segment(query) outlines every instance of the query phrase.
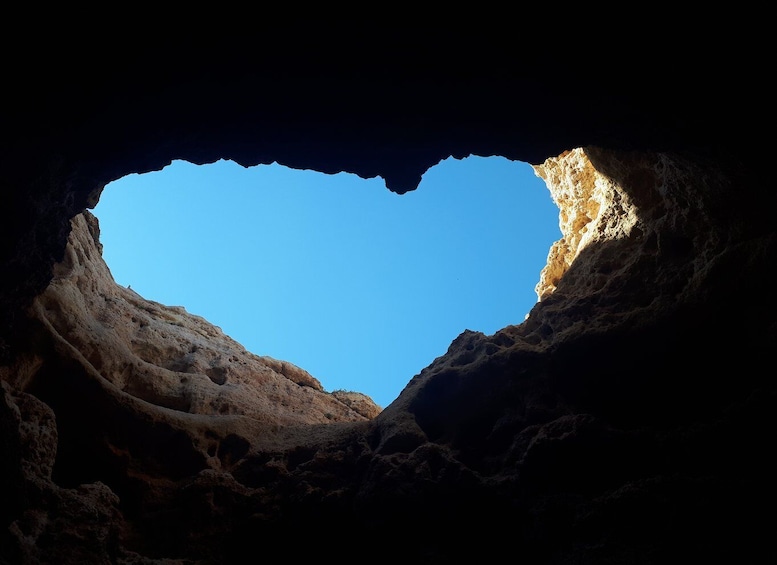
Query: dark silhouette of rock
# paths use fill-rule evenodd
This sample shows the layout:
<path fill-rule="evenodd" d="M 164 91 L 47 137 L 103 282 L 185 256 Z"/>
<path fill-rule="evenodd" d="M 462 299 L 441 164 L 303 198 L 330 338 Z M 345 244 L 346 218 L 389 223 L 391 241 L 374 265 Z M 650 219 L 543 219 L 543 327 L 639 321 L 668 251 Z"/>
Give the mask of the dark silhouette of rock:
<path fill-rule="evenodd" d="M 1 450 L 0 563 L 224 564 L 269 557 L 437 563 L 512 559 L 541 564 L 580 563 L 775 562 L 775 385 L 769 367 L 776 340 L 775 300 L 768 275 L 777 251 L 768 151 L 757 129 L 773 121 L 773 88 L 760 68 L 767 53 L 755 21 L 746 41 L 734 46 L 695 25 L 683 30 L 681 43 L 662 24 L 651 37 L 610 37 L 603 47 L 588 33 L 568 52 L 497 29 L 462 40 L 461 34 L 364 31 L 295 34 L 279 25 L 273 33 L 194 43 L 114 31 L 87 46 L 47 34 L 51 50 L 7 63 L 0 202 L 0 446 Z M 114 284 L 100 258 L 99 225 L 89 213 L 107 183 L 127 174 L 157 170 L 177 158 L 201 163 L 230 158 L 244 165 L 268 163 L 385 178 L 388 189 L 401 193 L 415 189 L 423 172 L 443 158 L 494 154 L 530 163 L 546 182 L 561 210 L 562 239 L 551 250 L 537 290 L 542 298 L 526 318 L 489 336 L 465 330 L 382 411 L 359 393 L 327 393 L 302 367 L 249 354 L 209 323 L 176 307 L 157 304 Z"/>

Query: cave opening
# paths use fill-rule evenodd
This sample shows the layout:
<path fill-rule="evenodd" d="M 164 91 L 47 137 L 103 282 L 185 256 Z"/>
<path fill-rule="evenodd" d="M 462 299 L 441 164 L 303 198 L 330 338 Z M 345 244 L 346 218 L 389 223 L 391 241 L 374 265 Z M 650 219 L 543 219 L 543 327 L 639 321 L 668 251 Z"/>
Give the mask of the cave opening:
<path fill-rule="evenodd" d="M 103 257 L 117 283 L 129 287 L 147 300 L 181 307 L 217 326 L 251 352 L 291 363 L 309 372 L 328 390 L 351 390 L 367 394 L 382 408 L 391 403 L 413 376 L 445 352 L 452 341 L 466 329 L 491 334 L 505 326 L 522 322 L 538 298 L 534 290 L 552 244 L 560 238 L 558 210 L 545 185 L 529 164 L 498 157 L 469 157 L 462 159 L 448 158 L 426 171 L 417 189 L 399 196 L 388 190 L 382 178 L 364 179 L 349 173 L 330 174 L 286 168 L 278 164 L 243 167 L 226 159 L 205 166 L 177 160 L 158 172 L 128 175 L 106 186 L 94 211 L 100 222 Z"/>

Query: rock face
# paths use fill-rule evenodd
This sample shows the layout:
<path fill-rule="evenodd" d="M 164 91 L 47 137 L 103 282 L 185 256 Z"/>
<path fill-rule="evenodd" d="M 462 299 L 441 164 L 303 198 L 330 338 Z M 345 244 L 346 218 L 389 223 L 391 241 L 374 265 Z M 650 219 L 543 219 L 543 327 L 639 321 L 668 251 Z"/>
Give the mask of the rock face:
<path fill-rule="evenodd" d="M 553 200 L 560 209 L 559 226 L 563 236 L 550 250 L 547 265 L 542 271 L 536 290 L 539 300 L 551 295 L 562 276 L 585 248 L 600 242 L 627 237 L 639 222 L 638 210 L 630 201 L 627 193 L 605 175 L 595 169 L 583 150 L 579 148 L 566 152 L 557 158 L 549 158 L 542 164 L 534 167 L 536 174 L 546 182 Z"/>
<path fill-rule="evenodd" d="M 69 549 L 70 558 L 89 562 L 102 552 L 107 560 L 121 530 L 127 528 L 119 510 L 120 499 L 107 485 L 94 481 L 97 476 L 144 507 L 158 504 L 156 488 L 146 483 L 170 479 L 168 473 L 187 475 L 212 470 L 223 472 L 249 453 L 252 444 L 296 427 L 312 428 L 322 424 L 366 422 L 381 411 L 368 396 L 355 392 L 326 393 L 315 377 L 290 363 L 253 355 L 205 320 L 177 307 L 169 307 L 143 299 L 132 290 L 116 284 L 102 258 L 98 220 L 86 210 L 74 218 L 63 262 L 55 264 L 50 286 L 32 302 L 29 318 L 38 346 L 5 377 L 6 403 L 13 410 L 20 435 L 24 480 L 34 483 L 55 511 L 27 512 L 9 526 L 17 552 L 29 561 L 56 562 L 67 537 L 87 535 L 93 542 Z M 51 536 L 59 540 L 49 547 L 40 541 Z M 77 506 L 77 516 L 69 515 L 68 504 Z M 37 396 L 12 391 L 33 391 Z M 84 519 L 93 525 L 78 525 Z"/>
<path fill-rule="evenodd" d="M 774 191 L 744 126 L 770 116 L 767 85 L 723 96 L 700 66 L 687 66 L 679 51 L 664 64 L 660 81 L 645 81 L 645 66 L 607 90 L 590 71 L 538 83 L 508 76 L 516 51 L 502 44 L 472 77 L 445 65 L 460 53 L 394 49 L 385 59 L 375 56 L 358 89 L 331 62 L 345 59 L 316 43 L 320 69 L 282 59 L 252 74 L 254 50 L 221 73 L 155 66 L 142 50 L 123 68 L 147 79 L 116 95 L 122 73 L 67 54 L 65 44 L 31 75 L 19 75 L 4 118 L 3 187 L 0 400 L 0 563 L 222 565 L 282 554 L 296 560 L 348 559 L 434 563 L 513 559 L 540 564 L 584 563 L 775 562 L 773 508 L 777 502 L 774 405 L 777 391 L 769 366 L 777 337 L 769 269 L 777 257 Z M 536 291 L 540 299 L 527 318 L 489 336 L 465 330 L 382 411 L 359 392 L 326 393 L 312 375 L 290 363 L 252 355 L 211 324 L 179 308 L 153 303 L 114 283 L 100 256 L 99 227 L 89 212 L 106 183 L 128 173 L 152 170 L 180 157 L 197 163 L 228 157 L 247 165 L 276 160 L 287 165 L 386 177 L 389 189 L 404 193 L 440 158 L 473 153 L 530 161 L 559 206 L 563 238 L 552 247 Z M 83 61 L 64 75 L 54 63 Z M 701 101 L 718 103 L 714 119 Z M 185 62 L 208 60 L 188 51 Z"/>
<path fill-rule="evenodd" d="M 49 335 L 55 349 L 64 349 L 66 358 L 84 356 L 84 373 L 98 375 L 106 388 L 172 411 L 207 415 L 246 416 L 271 428 L 297 424 L 309 425 L 333 422 L 363 421 L 378 414 L 381 409 L 365 398 L 360 413 L 354 410 L 360 402 L 345 402 L 324 392 L 320 382 L 302 369 L 290 363 L 253 355 L 202 318 L 189 314 L 181 307 L 169 307 L 143 299 L 133 291 L 116 284 L 102 258 L 98 220 L 87 211 L 75 217 L 64 260 L 54 266 L 54 278 L 46 291 L 36 298 L 32 308 L 36 319 Z M 34 386 L 35 375 L 18 374 L 21 388 Z"/>

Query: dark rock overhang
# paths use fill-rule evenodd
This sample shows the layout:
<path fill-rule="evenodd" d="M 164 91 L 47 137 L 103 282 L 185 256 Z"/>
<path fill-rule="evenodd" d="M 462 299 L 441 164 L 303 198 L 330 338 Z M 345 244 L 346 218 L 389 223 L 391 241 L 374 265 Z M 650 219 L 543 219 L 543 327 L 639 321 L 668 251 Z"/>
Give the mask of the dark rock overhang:
<path fill-rule="evenodd" d="M 560 45 L 545 51 L 533 40 L 493 32 L 464 39 L 454 31 L 379 32 L 373 29 L 342 35 L 322 29 L 286 34 L 283 26 L 276 33 L 234 37 L 220 42 L 200 41 L 170 31 L 110 33 L 85 43 L 51 35 L 56 48 L 11 59 L 5 72 L 2 162 L 4 184 L 0 263 L 9 266 L 1 284 L 6 324 L 12 318 L 13 302 L 28 300 L 48 282 L 48 263 L 61 257 L 69 217 L 95 202 L 105 184 L 128 173 L 157 170 L 176 158 L 202 164 L 224 158 L 246 165 L 273 162 L 325 172 L 349 171 L 365 177 L 382 176 L 392 191 L 411 191 L 428 168 L 448 156 L 498 155 L 535 164 L 573 147 L 598 146 L 607 148 L 685 151 L 716 160 L 741 161 L 753 154 L 752 129 L 765 118 L 760 112 L 768 100 L 768 90 L 750 80 L 739 88 L 721 88 L 721 80 L 734 81 L 741 74 L 713 41 L 704 42 L 705 57 L 670 46 L 625 48 L 630 58 L 619 63 L 580 45 L 580 51 L 565 52 Z M 19 252 L 20 247 L 33 244 L 37 250 Z"/>
<path fill-rule="evenodd" d="M 50 281 L 52 264 L 63 256 L 71 218 L 95 203 L 105 183 L 126 174 L 157 169 L 178 158 L 201 164 L 226 157 L 246 165 L 276 161 L 289 166 L 384 177 L 392 191 L 412 190 L 423 172 L 444 157 L 494 154 L 535 164 L 582 146 L 598 171 L 629 190 L 639 206 L 655 206 L 647 172 L 672 179 L 679 223 L 662 227 L 659 238 L 615 248 L 648 251 L 636 273 L 659 273 L 652 278 L 614 277 L 621 289 L 585 294 L 592 272 L 603 280 L 623 263 L 617 256 L 600 262 L 609 248 L 591 249 L 565 280 L 565 286 L 522 330 L 509 329 L 495 337 L 463 334 L 446 355 L 411 382 L 408 394 L 362 435 L 322 438 L 285 452 L 262 451 L 240 461 L 246 444 L 234 438 L 224 444 L 225 459 L 239 459 L 232 476 L 202 473 L 155 493 L 174 515 L 200 527 L 196 548 L 228 539 L 230 552 L 252 549 L 258 532 L 266 542 L 289 530 L 306 532 L 313 543 L 305 555 L 339 554 L 325 543 L 345 523 L 360 534 L 386 533 L 395 542 L 386 554 L 399 559 L 408 548 L 427 550 L 430 561 L 486 544 L 485 555 L 514 547 L 528 558 L 663 562 L 670 557 L 763 557 L 773 523 L 756 513 L 773 504 L 773 385 L 757 368 L 768 359 L 776 335 L 764 265 L 774 256 L 773 192 L 753 128 L 772 120 L 770 90 L 742 66 L 725 43 L 696 43 L 690 52 L 649 46 L 632 53 L 615 39 L 605 51 L 580 41 L 578 51 L 546 51 L 506 36 L 473 42 L 408 40 L 407 35 L 343 36 L 334 46 L 317 35 L 194 45 L 134 36 L 131 49 L 112 50 L 129 38 L 117 36 L 75 49 L 66 42 L 40 56 L 10 64 L 7 76 L 11 87 L 4 116 L 1 304 L 4 359 L 27 361 L 41 355 L 41 346 L 13 324 Z M 36 458 L 43 476 L 56 451 L 56 410 L 5 383 L 2 416 L 3 477 L 8 489 L 2 524 L 36 529 L 18 521 L 23 510 L 47 512 L 56 535 L 41 553 L 77 555 L 82 546 L 65 543 L 82 507 L 93 510 L 99 526 L 85 520 L 86 531 L 102 534 L 117 524 L 114 487 L 95 482 L 77 489 L 29 488 L 29 456 L 18 438 L 48 437 Z M 153 517 L 146 533 L 122 532 L 129 545 L 164 559 L 187 547 L 183 528 L 170 532 L 181 537 L 155 539 L 167 520 L 124 507 L 136 526 Z M 693 284 L 657 291 L 671 308 L 637 300 L 643 286 L 673 280 L 674 269 L 702 274 L 696 295 Z M 528 333 L 542 340 L 560 327 L 571 337 L 547 351 L 511 347 Z M 202 501 L 216 492 L 243 521 L 231 523 Z M 59 357 L 47 372 L 54 383 L 58 374 L 77 374 L 77 363 Z M 693 234 L 688 216 L 704 208 L 706 231 Z M 247 491 L 267 488 L 257 515 Z M 673 162 L 682 176 L 654 171 L 655 162 Z M 611 311 L 617 313 L 617 333 L 603 324 Z M 107 463 L 92 472 L 112 477 L 116 470 Z M 640 157 L 642 151 L 670 155 L 665 160 Z M 15 410 L 35 417 L 19 426 Z M 204 512 L 182 512 L 176 501 Z M 742 88 L 720 88 L 724 80 Z"/>

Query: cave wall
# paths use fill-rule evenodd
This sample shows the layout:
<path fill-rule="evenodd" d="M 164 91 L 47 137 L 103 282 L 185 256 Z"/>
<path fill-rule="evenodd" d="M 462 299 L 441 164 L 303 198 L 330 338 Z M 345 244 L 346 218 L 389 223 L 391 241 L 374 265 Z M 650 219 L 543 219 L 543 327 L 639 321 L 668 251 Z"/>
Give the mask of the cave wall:
<path fill-rule="evenodd" d="M 16 56 L 18 45 L 8 45 L 6 107 L 3 117 L 3 213 L 0 260 L 6 267 L 1 289 L 4 335 L 10 334 L 17 302 L 31 300 L 50 280 L 50 263 L 61 258 L 69 226 L 67 219 L 96 202 L 104 185 L 126 174 L 158 170 L 177 158 L 200 164 L 228 158 L 245 165 L 273 162 L 325 172 L 347 171 L 366 177 L 383 176 L 390 191 L 414 190 L 424 171 L 448 156 L 497 155 L 534 164 L 573 148 L 588 146 L 691 151 L 738 162 L 758 152 L 752 126 L 763 122 L 762 109 L 769 106 L 771 87 L 734 60 L 759 60 L 765 55 L 757 46 L 716 41 L 715 30 L 698 31 L 694 50 L 680 47 L 690 39 L 664 35 L 660 46 L 637 35 L 621 48 L 629 63 L 615 65 L 593 52 L 613 47 L 571 33 L 545 48 L 534 35 L 521 35 L 490 20 L 487 28 L 462 35 L 455 27 L 424 26 L 390 29 L 296 24 L 256 33 L 235 33 L 216 42 L 162 23 L 122 30 L 89 27 L 85 43 L 72 40 L 80 26 L 29 29 L 28 41 L 45 40 L 56 48 Z M 741 84 L 741 88 L 720 88 L 721 76 L 729 84 Z M 759 167 L 750 167 L 749 174 L 763 180 Z M 744 182 L 748 189 L 759 189 L 763 182 Z"/>
<path fill-rule="evenodd" d="M 62 41 L 57 49 L 8 62 L 8 100 L 3 114 L 0 339 L 2 480 L 0 559 L 12 563 L 236 563 L 253 550 L 289 550 L 288 531 L 303 538 L 294 555 L 309 558 L 341 557 L 348 551 L 371 555 L 378 545 L 384 559 L 434 563 L 474 554 L 486 560 L 513 553 L 532 563 L 660 563 L 724 558 L 736 562 L 774 562 L 772 508 L 777 499 L 773 451 L 775 386 L 767 368 L 775 344 L 774 301 L 767 274 L 775 259 L 774 194 L 755 129 L 771 122 L 771 85 L 739 63 L 760 54 L 719 41 L 696 43 L 692 50 L 618 48 L 629 64 L 615 64 L 609 50 L 580 42 L 575 56 L 497 33 L 463 42 L 460 35 L 383 35 L 379 32 L 338 36 L 278 34 L 214 44 L 144 36 L 131 50 L 117 49 L 127 36 L 101 37 L 99 58 L 94 46 Z M 122 352 L 136 338 L 100 334 L 129 311 L 104 305 L 110 299 L 145 304 L 93 276 L 100 244 L 83 211 L 95 205 L 105 184 L 128 173 L 156 170 L 178 158 L 201 164 L 222 158 L 248 165 L 277 161 L 288 166 L 383 177 L 390 191 L 413 191 L 425 170 L 445 157 L 499 155 L 533 164 L 562 210 L 563 240 L 554 246 L 537 288 L 543 298 L 525 322 L 488 336 L 465 331 L 380 414 L 354 414 L 344 401 L 320 396 L 321 405 L 340 409 L 344 421 L 322 425 L 328 408 L 294 416 L 260 388 L 254 395 L 262 413 L 222 414 L 205 400 L 221 395 L 205 356 L 178 367 L 168 340 L 182 335 L 144 341 L 144 347 L 172 352 L 142 359 L 160 369 L 139 389 L 126 386 Z M 294 382 L 303 392 L 286 398 L 311 397 L 316 379 L 267 359 L 265 384 Z M 156 323 L 187 318 L 184 313 L 144 304 Z M 197 387 L 182 387 L 171 378 L 204 373 Z M 206 321 L 189 321 L 220 351 Z"/>

